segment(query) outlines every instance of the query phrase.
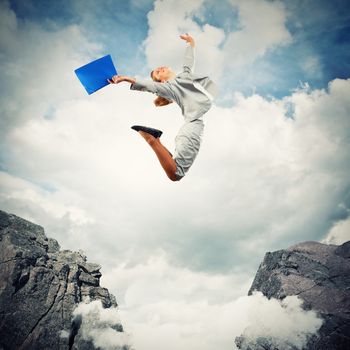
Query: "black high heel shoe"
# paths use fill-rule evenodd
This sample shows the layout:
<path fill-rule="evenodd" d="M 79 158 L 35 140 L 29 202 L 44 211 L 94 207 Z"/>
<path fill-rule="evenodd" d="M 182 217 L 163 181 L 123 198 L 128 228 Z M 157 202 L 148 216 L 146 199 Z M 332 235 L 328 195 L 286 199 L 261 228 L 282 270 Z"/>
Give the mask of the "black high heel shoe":
<path fill-rule="evenodd" d="M 147 133 L 150 134 L 156 138 L 159 138 L 162 134 L 163 132 L 157 129 L 152 128 L 143 126 L 135 125 L 131 127 L 131 128 L 136 131 L 142 131 Z"/>

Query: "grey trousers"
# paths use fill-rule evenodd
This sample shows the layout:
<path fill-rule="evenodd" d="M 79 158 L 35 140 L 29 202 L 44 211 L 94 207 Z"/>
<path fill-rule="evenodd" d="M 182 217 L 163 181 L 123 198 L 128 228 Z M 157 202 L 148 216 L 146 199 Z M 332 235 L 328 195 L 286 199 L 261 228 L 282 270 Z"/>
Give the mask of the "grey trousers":
<path fill-rule="evenodd" d="M 203 133 L 204 125 L 202 118 L 200 118 L 190 122 L 186 122 L 180 129 L 175 139 L 175 147 L 174 160 L 177 166 L 175 173 L 178 181 L 185 175 L 192 165 L 199 151 Z"/>

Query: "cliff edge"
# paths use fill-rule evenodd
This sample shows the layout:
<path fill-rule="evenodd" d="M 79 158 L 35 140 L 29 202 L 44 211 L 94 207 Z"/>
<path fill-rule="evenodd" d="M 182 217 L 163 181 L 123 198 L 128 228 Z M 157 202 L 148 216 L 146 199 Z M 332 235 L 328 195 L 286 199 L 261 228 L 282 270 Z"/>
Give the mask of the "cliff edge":
<path fill-rule="evenodd" d="M 5 350 L 14 349 L 67 349 L 92 350 L 97 348 L 92 341 L 83 337 L 79 331 L 82 320 L 80 316 L 73 316 L 73 312 L 80 303 L 85 300 L 100 300 L 103 308 L 115 308 L 117 304 L 113 295 L 99 284 L 101 266 L 88 262 L 83 252 L 74 252 L 67 250 L 61 250 L 57 241 L 51 238 L 47 238 L 43 228 L 19 217 L 0 211 L 0 348 Z M 118 332 L 123 332 L 123 327 L 117 319 L 112 328 Z M 124 346 L 119 349 L 128 349 Z"/>
<path fill-rule="evenodd" d="M 295 245 L 287 249 L 266 253 L 265 257 L 258 270 L 248 294 L 250 295 L 255 291 L 260 291 L 268 298 L 275 298 L 281 300 L 288 296 L 297 296 L 303 300 L 303 309 L 308 310 L 314 310 L 324 321 L 318 333 L 310 338 L 305 349 L 310 350 L 341 350 L 350 349 L 350 241 L 339 246 L 322 244 L 317 242 L 306 242 Z M 276 348 L 271 340 L 266 338 L 248 339 L 243 335 L 236 338 L 235 342 L 238 348 L 244 350 L 275 350 Z M 295 349 L 292 345 L 289 349 Z"/>

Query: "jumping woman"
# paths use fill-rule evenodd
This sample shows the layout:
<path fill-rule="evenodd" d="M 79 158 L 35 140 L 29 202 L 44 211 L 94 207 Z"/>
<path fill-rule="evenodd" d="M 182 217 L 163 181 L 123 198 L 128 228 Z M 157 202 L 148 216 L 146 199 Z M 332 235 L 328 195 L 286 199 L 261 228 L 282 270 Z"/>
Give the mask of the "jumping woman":
<path fill-rule="evenodd" d="M 159 107 L 167 105 L 175 101 L 181 109 L 185 121 L 183 125 L 180 129 L 175 139 L 175 152 L 174 156 L 162 145 L 160 138 L 162 131 L 148 127 L 135 125 L 131 128 L 136 130 L 145 140 L 151 147 L 157 156 L 161 165 L 170 180 L 177 181 L 183 178 L 193 163 L 199 151 L 204 127 L 203 116 L 210 108 L 212 104 L 213 98 L 216 94 L 216 85 L 206 76 L 198 76 L 193 74 L 194 62 L 194 53 L 195 41 L 190 35 L 184 34 L 179 37 L 186 41 L 188 45 L 185 51 L 183 70 L 180 74 L 176 75 L 170 67 L 158 67 L 151 72 L 152 82 L 148 81 L 141 81 L 130 77 L 117 75 L 108 80 L 109 83 L 117 84 L 124 81 L 131 83 L 130 90 L 148 91 L 158 96 L 154 101 L 155 106 Z"/>

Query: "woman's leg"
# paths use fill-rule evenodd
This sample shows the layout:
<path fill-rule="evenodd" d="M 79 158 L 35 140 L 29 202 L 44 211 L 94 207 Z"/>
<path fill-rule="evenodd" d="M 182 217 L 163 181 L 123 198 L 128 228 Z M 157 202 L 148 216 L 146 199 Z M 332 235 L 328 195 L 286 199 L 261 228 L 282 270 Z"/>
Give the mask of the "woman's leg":
<path fill-rule="evenodd" d="M 151 147 L 157 156 L 160 163 L 167 175 L 169 179 L 173 181 L 177 181 L 178 179 L 175 173 L 177 168 L 177 166 L 169 151 L 167 150 L 165 146 L 162 145 L 159 138 L 156 138 L 150 134 L 143 131 L 139 131 L 139 133 L 146 141 Z"/>

